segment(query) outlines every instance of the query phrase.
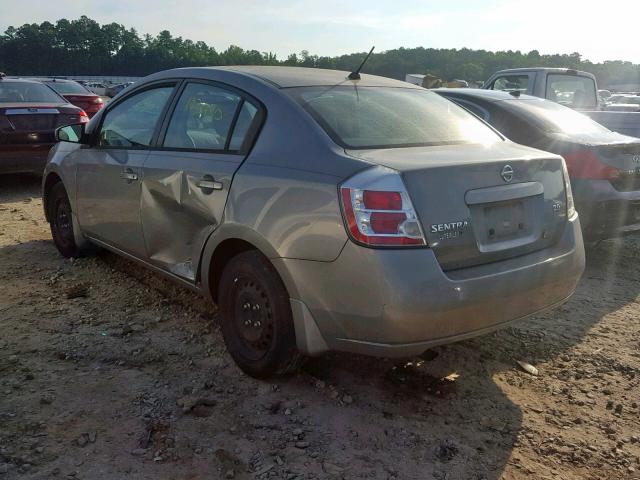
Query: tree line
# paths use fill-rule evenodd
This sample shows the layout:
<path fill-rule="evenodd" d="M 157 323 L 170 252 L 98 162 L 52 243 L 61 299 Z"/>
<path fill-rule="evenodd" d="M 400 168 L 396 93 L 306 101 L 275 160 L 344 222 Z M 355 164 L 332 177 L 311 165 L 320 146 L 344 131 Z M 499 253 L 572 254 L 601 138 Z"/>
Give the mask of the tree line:
<path fill-rule="evenodd" d="M 279 59 L 274 53 L 243 49 L 234 45 L 219 51 L 203 42 L 175 37 L 166 29 L 155 36 L 141 35 L 134 29 L 117 23 L 101 24 L 83 15 L 77 20 L 60 19 L 55 23 L 27 24 L 17 27 L 8 27 L 0 38 L 0 70 L 10 75 L 105 75 L 142 76 L 161 70 L 178 67 L 244 64 L 259 65 L 285 65 L 352 70 L 359 65 L 366 52 L 330 57 L 314 55 L 305 50 L 290 55 L 285 59 Z M 499 69 L 534 66 L 575 68 L 595 74 L 600 85 L 640 83 L 640 65 L 618 60 L 593 63 L 582 58 L 580 53 L 544 55 L 535 50 L 526 53 L 511 50 L 494 52 L 468 49 L 439 49 L 418 47 L 394 49 L 373 54 L 365 66 L 363 72 L 401 79 L 408 73 L 431 73 L 447 80 L 458 79 L 482 81 Z"/>

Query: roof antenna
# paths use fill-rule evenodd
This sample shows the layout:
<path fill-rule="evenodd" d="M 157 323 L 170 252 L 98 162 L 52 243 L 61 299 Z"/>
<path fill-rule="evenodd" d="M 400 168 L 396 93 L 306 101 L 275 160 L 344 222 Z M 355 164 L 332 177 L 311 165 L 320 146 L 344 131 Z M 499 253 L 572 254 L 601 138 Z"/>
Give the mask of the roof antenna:
<path fill-rule="evenodd" d="M 350 80 L 360 80 L 361 78 L 359 71 L 360 73 L 360 71 L 371 55 L 375 47 L 374 45 L 364 59 L 358 68 L 354 71 L 349 74 L 347 78 Z"/>

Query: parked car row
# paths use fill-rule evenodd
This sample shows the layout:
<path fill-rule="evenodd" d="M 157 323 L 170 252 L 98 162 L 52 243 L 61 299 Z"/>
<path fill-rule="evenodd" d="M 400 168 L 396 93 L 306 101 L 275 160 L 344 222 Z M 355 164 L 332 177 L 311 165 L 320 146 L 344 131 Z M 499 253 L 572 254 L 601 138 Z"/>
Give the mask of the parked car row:
<path fill-rule="evenodd" d="M 84 82 L 84 86 L 93 93 L 100 96 L 105 97 L 114 97 L 123 90 L 134 84 L 134 82 L 127 82 L 115 84 L 107 84 L 99 82 Z"/>

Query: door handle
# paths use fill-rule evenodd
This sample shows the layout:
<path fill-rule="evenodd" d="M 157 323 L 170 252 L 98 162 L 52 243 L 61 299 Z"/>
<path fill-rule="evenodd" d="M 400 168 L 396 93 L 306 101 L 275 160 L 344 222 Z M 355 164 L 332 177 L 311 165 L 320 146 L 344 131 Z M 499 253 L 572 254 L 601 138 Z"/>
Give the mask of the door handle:
<path fill-rule="evenodd" d="M 223 190 L 223 182 L 215 181 L 214 178 L 209 175 L 206 175 L 196 183 L 197 187 L 203 190 Z"/>
<path fill-rule="evenodd" d="M 133 171 L 132 169 L 128 168 L 127 168 L 121 172 L 120 177 L 121 178 L 125 180 L 129 183 L 138 180 L 138 174 Z"/>

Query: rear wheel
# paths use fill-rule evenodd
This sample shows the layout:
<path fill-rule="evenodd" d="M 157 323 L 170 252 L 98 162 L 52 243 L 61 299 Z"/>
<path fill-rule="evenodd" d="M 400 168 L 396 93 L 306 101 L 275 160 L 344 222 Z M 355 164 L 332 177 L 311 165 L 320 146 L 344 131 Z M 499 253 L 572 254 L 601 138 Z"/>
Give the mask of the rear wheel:
<path fill-rule="evenodd" d="M 259 252 L 253 250 L 239 254 L 229 261 L 224 270 L 219 285 L 218 301 L 222 320 L 222 332 L 228 350 L 233 359 L 244 372 L 256 378 L 262 378 L 289 373 L 295 370 L 304 358 L 297 350 L 291 308 L 288 294 L 278 274 L 270 262 Z"/>
<path fill-rule="evenodd" d="M 72 209 L 66 191 L 62 182 L 57 182 L 51 189 L 47 198 L 47 208 L 52 236 L 54 242 L 59 252 L 65 257 L 78 257 L 91 251 L 87 248 L 80 248 L 76 243 L 73 226 Z"/>

